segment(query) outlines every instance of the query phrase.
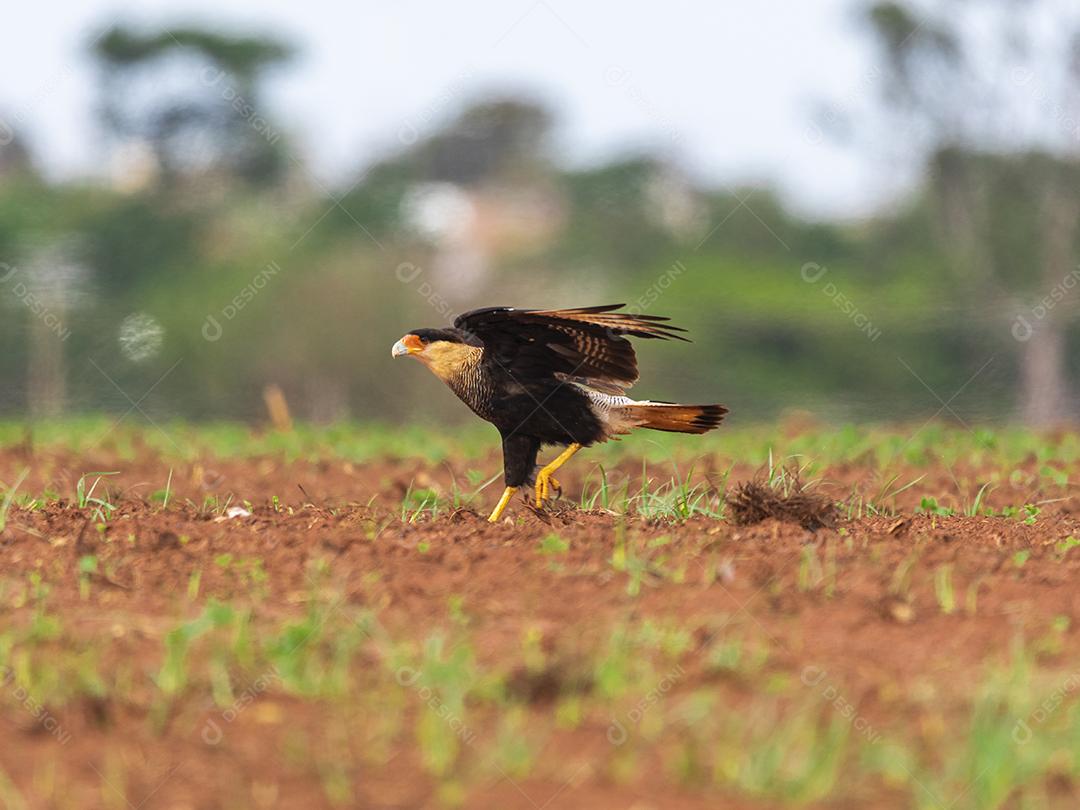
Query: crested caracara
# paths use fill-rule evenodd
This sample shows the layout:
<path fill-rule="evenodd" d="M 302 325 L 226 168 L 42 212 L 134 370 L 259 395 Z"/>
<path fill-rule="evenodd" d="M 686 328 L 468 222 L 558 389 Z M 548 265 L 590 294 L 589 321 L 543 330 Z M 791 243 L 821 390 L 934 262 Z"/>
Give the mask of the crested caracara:
<path fill-rule="evenodd" d="M 480 417 L 494 424 L 502 437 L 505 491 L 488 520 L 498 521 L 516 489 L 534 480 L 537 509 L 560 487 L 552 474 L 581 448 L 639 428 L 701 435 L 719 425 L 728 410 L 721 405 L 688 405 L 631 400 L 624 391 L 638 379 L 636 356 L 628 337 L 687 340 L 664 317 L 615 312 L 623 304 L 563 310 L 533 310 L 498 307 L 473 310 L 457 317 L 450 329 L 415 329 L 393 345 L 392 356 L 412 355 L 422 362 Z M 567 447 L 556 459 L 537 471 L 537 456 L 542 444 Z"/>

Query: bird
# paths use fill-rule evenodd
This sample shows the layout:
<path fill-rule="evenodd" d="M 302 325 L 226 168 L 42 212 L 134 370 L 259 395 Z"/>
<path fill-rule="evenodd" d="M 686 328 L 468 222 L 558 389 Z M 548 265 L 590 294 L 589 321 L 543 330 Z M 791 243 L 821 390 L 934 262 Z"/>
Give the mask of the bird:
<path fill-rule="evenodd" d="M 728 410 L 722 404 L 688 405 L 628 398 L 625 391 L 639 379 L 635 350 L 628 338 L 687 341 L 684 329 L 671 325 L 668 317 L 619 311 L 625 303 L 577 308 L 542 310 L 500 306 L 475 309 L 457 316 L 449 328 L 423 328 L 410 331 L 392 346 L 392 357 L 413 356 L 444 382 L 476 415 L 493 424 L 501 435 L 505 489 L 488 520 L 498 523 L 516 490 L 531 483 L 538 510 L 561 488 L 553 474 L 581 449 L 641 428 L 701 435 L 719 426 Z M 541 448 L 548 445 L 566 448 L 543 468 L 536 464 Z"/>

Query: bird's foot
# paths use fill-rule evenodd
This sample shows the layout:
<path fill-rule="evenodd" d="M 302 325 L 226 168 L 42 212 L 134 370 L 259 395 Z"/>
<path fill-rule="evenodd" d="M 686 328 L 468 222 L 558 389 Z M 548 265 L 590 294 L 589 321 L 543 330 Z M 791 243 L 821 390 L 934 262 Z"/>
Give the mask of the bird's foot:
<path fill-rule="evenodd" d="M 536 508 L 542 508 L 545 501 L 552 499 L 553 493 L 557 493 L 556 497 L 562 494 L 562 487 L 552 473 L 541 470 L 537 475 L 535 487 L 536 489 Z"/>
<path fill-rule="evenodd" d="M 561 496 L 562 488 L 552 474 L 581 449 L 582 445 L 574 443 L 569 445 L 563 453 L 546 466 L 538 471 L 535 483 L 536 509 L 542 508 L 545 500 L 550 499 L 553 491 L 557 491 Z"/>

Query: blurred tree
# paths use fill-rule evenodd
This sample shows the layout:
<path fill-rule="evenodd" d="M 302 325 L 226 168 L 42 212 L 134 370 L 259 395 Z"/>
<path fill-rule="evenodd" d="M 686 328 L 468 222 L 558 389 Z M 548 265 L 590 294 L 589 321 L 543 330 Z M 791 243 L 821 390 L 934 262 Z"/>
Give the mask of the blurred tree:
<path fill-rule="evenodd" d="M 0 180 L 33 180 L 38 178 L 35 170 L 29 148 L 22 135 L 0 120 Z"/>
<path fill-rule="evenodd" d="M 166 182 L 189 172 L 215 170 L 256 183 L 271 183 L 279 178 L 286 164 L 279 130 L 271 124 L 259 88 L 268 68 L 287 62 L 294 53 L 288 45 L 267 37 L 232 37 L 199 28 L 177 28 L 144 35 L 118 24 L 95 41 L 94 54 L 101 68 L 101 118 L 108 132 L 121 142 L 133 140 L 148 144 Z"/>
<path fill-rule="evenodd" d="M 902 120 L 901 141 L 922 153 L 927 167 L 927 202 L 936 222 L 935 234 L 951 267 L 953 294 L 972 314 L 987 311 L 992 300 L 1012 300 L 1017 317 L 1011 332 L 1021 346 L 1020 409 L 1023 419 L 1030 424 L 1057 424 L 1072 416 L 1066 373 L 1066 307 L 1056 306 L 1075 285 L 1080 201 L 1080 174 L 1076 138 L 1080 113 L 1080 22 L 1074 8 L 1052 0 L 1017 3 L 1010 0 L 979 0 L 950 7 L 938 16 L 907 0 L 887 0 L 864 7 L 865 19 L 880 51 L 880 96 L 887 114 Z"/>
<path fill-rule="evenodd" d="M 544 106 L 530 101 L 512 98 L 496 98 L 468 106 L 442 130 L 419 144 L 414 152 L 425 180 L 451 182 L 464 185 L 534 176 L 537 172 L 546 173 L 551 170 L 546 151 L 553 121 L 552 115 Z"/>
<path fill-rule="evenodd" d="M 469 191 L 500 185 L 518 188 L 551 180 L 557 171 L 548 158 L 547 150 L 553 119 L 546 107 L 532 101 L 508 97 L 496 97 L 471 104 L 441 127 L 426 135 L 409 128 L 415 139 L 403 149 L 374 163 L 340 200 L 341 205 L 327 217 L 331 227 L 340 232 L 355 234 L 358 222 L 378 236 L 394 237 L 406 223 L 402 205 L 416 189 L 431 184 L 453 184 Z"/>
<path fill-rule="evenodd" d="M 662 176 L 665 168 L 660 161 L 651 157 L 638 157 L 610 163 L 597 167 L 566 173 L 564 183 L 571 208 L 566 236 L 558 246 L 557 259 L 564 262 L 590 261 L 615 268 L 622 268 L 654 265 L 673 250 L 674 239 L 655 214 L 664 204 L 649 193 L 658 177 Z"/>
<path fill-rule="evenodd" d="M 87 212 L 85 226 L 85 259 L 94 270 L 98 287 L 105 301 L 116 300 L 123 307 L 131 306 L 127 299 L 137 297 L 144 286 L 160 283 L 162 274 L 174 273 L 199 261 L 197 242 L 208 213 L 200 209 L 193 211 L 173 206 L 165 195 L 146 194 L 135 197 L 116 199 L 96 210 Z"/>

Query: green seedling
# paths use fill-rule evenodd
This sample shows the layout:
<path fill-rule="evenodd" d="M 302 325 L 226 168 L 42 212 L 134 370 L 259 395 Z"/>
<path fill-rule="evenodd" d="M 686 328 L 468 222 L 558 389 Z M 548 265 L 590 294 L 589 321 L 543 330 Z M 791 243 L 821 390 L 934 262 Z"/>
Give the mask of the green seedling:
<path fill-rule="evenodd" d="M 934 580 L 935 594 L 940 608 L 943 613 L 948 615 L 954 612 L 956 606 L 955 595 L 952 580 L 952 565 L 944 564 L 935 569 Z"/>
<path fill-rule="evenodd" d="M 968 506 L 965 510 L 965 515 L 971 517 L 978 516 L 983 510 L 985 499 L 993 487 L 990 482 L 986 482 L 979 490 L 974 500 Z"/>
<path fill-rule="evenodd" d="M 1080 540 L 1070 535 L 1066 538 L 1055 545 L 1055 550 L 1057 553 L 1059 560 L 1064 560 L 1065 558 L 1073 548 L 1080 546 Z"/>
<path fill-rule="evenodd" d="M 79 572 L 79 585 L 80 597 L 84 602 L 89 598 L 90 590 L 90 577 L 98 573 L 98 560 L 96 556 L 92 555 L 86 555 L 80 558 L 78 566 Z"/>
<path fill-rule="evenodd" d="M 118 472 L 102 472 L 100 473 L 87 473 L 80 477 L 76 485 L 75 501 L 79 509 L 92 509 L 92 515 L 98 522 L 106 523 L 116 508 L 108 499 L 107 495 L 103 497 L 95 495 L 98 486 L 104 477 L 118 474 Z M 89 476 L 95 476 L 93 483 L 88 488 L 86 483 Z"/>
<path fill-rule="evenodd" d="M 164 489 L 156 491 L 151 495 L 151 500 L 160 501 L 162 505 L 163 510 L 167 509 L 171 493 L 171 485 L 173 474 L 172 468 L 170 468 Z"/>
<path fill-rule="evenodd" d="M 413 490 L 411 484 L 402 500 L 400 510 L 400 518 L 403 523 L 416 523 L 426 515 L 430 520 L 434 520 L 438 517 L 440 510 L 440 500 L 436 491 L 432 489 L 421 489 Z"/>
<path fill-rule="evenodd" d="M 30 472 L 29 468 L 25 468 L 18 476 L 12 486 L 6 489 L 3 499 L 0 503 L 0 532 L 3 532 L 6 527 L 8 514 L 19 487 L 26 479 Z"/>
<path fill-rule="evenodd" d="M 555 533 L 550 533 L 541 539 L 539 546 L 540 553 L 547 555 L 556 555 L 566 553 L 570 547 L 569 541 L 565 540 Z"/>
<path fill-rule="evenodd" d="M 802 592 L 807 592 L 817 587 L 824 578 L 824 572 L 815 547 L 811 545 L 807 545 L 802 548 L 798 573 L 798 589 Z"/>
<path fill-rule="evenodd" d="M 928 496 L 922 498 L 920 502 L 920 506 L 916 509 L 916 513 L 920 513 L 938 516 L 946 517 L 954 515 L 955 511 L 951 508 L 939 505 L 936 499 Z"/>

